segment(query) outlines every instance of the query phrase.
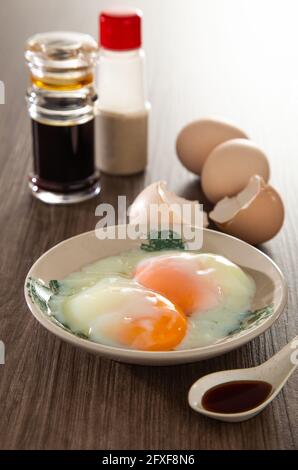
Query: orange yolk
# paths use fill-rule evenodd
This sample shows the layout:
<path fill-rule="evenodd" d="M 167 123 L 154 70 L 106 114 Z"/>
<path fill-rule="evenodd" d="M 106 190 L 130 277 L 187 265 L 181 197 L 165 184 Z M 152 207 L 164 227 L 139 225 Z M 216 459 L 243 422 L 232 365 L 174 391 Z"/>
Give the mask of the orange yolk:
<path fill-rule="evenodd" d="M 172 309 L 165 303 L 159 301 L 157 311 L 152 315 L 147 315 L 141 316 L 124 325 L 122 324 L 117 333 L 117 338 L 123 345 L 140 350 L 155 351 L 166 351 L 175 348 L 182 340 L 186 334 L 187 323 L 185 315 L 178 309 Z"/>
<path fill-rule="evenodd" d="M 197 275 L 196 270 L 191 270 L 187 269 L 184 262 L 180 262 L 176 260 L 155 259 L 148 263 L 141 263 L 137 268 L 135 274 L 135 279 L 143 286 L 161 294 L 181 309 L 185 314 L 189 314 L 198 309 L 204 308 L 210 297 L 210 282 L 202 276 Z"/>

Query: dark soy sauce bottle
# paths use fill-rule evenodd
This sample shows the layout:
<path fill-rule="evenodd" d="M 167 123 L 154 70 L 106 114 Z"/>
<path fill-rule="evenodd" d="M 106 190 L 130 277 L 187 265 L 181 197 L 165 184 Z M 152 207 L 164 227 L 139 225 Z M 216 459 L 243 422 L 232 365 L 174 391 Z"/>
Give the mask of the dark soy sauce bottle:
<path fill-rule="evenodd" d="M 95 166 L 94 105 L 97 98 L 93 84 L 94 76 L 94 68 L 97 60 L 98 50 L 96 42 L 90 36 L 78 33 L 56 32 L 35 35 L 27 41 L 25 56 L 30 70 L 31 85 L 27 93 L 28 110 L 31 118 L 33 149 L 33 172 L 29 178 L 29 186 L 34 196 L 46 203 L 61 204 L 79 202 L 97 195 L 100 191 L 99 180 L 99 174 Z"/>

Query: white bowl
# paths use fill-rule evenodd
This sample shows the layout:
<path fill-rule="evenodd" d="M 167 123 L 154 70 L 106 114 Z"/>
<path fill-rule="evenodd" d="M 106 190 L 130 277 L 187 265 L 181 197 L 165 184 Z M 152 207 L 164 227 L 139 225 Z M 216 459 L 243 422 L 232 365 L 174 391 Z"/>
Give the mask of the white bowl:
<path fill-rule="evenodd" d="M 287 298 L 287 286 L 283 275 L 275 263 L 266 255 L 259 250 L 238 239 L 219 232 L 207 229 L 198 229 L 203 231 L 203 246 L 201 251 L 223 255 L 241 267 L 253 277 L 256 283 L 256 293 L 252 309 L 256 310 L 271 305 L 271 310 L 264 315 L 258 316 L 236 333 L 208 346 L 175 351 L 150 352 L 113 347 L 100 344 L 79 337 L 65 330 L 55 323 L 51 317 L 42 311 L 30 297 L 26 286 L 30 278 L 38 279 L 46 283 L 52 279 L 62 279 L 69 274 L 101 258 L 118 254 L 124 251 L 139 247 L 144 240 L 116 239 L 98 240 L 93 230 L 63 241 L 49 250 L 36 261 L 28 273 L 25 283 L 25 297 L 29 308 L 37 320 L 47 329 L 60 338 L 74 345 L 114 360 L 122 362 L 149 365 L 165 365 L 186 363 L 198 361 L 220 355 L 246 344 L 269 328 L 277 319 L 284 309 Z"/>

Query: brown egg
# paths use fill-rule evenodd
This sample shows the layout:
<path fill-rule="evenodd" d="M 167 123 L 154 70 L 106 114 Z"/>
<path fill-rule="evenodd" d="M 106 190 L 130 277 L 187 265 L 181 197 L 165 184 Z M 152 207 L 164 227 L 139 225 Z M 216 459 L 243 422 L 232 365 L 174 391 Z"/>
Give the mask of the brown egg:
<path fill-rule="evenodd" d="M 257 174 L 263 177 L 266 182 L 268 181 L 270 172 L 268 160 L 264 152 L 254 143 L 245 139 L 233 139 L 217 146 L 211 153 L 207 159 L 203 168 L 201 180 L 202 188 L 206 196 L 211 202 L 215 203 L 227 196 L 230 197 L 235 195 L 241 191 L 246 185 L 252 175 Z"/>
<path fill-rule="evenodd" d="M 237 237 L 253 245 L 262 243 L 274 237 L 283 225 L 284 217 L 284 208 L 282 200 L 276 190 L 271 186 L 266 184 L 263 178 L 258 175 L 254 175 L 250 180 L 247 186 L 237 196 L 230 198 L 225 198 L 217 203 L 214 209 L 209 216 L 223 232 Z"/>
<path fill-rule="evenodd" d="M 177 154 L 182 164 L 190 171 L 200 176 L 205 161 L 212 150 L 220 144 L 228 140 L 236 138 L 248 138 L 245 132 L 235 126 L 223 121 L 209 118 L 211 119 L 201 119 L 189 124 L 182 129 L 178 135 L 176 142 L 176 148 Z"/>

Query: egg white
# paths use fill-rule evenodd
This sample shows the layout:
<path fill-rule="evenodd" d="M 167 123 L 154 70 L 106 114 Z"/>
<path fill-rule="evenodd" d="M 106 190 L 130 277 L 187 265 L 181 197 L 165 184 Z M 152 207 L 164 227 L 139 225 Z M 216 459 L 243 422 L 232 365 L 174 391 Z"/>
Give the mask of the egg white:
<path fill-rule="evenodd" d="M 241 268 L 222 256 L 212 254 L 185 252 L 184 251 L 146 253 L 141 250 L 134 250 L 118 256 L 107 257 L 85 267 L 81 271 L 71 274 L 59 283 L 59 295 L 53 296 L 51 303 L 52 312 L 59 321 L 69 326 L 73 332 L 86 334 L 91 340 L 107 345 L 120 346 L 106 332 L 110 329 L 113 322 L 117 323 L 127 315 L 127 322 L 141 314 L 152 313 L 153 301 L 149 290 L 145 289 L 132 279 L 136 266 L 143 261 L 147 262 L 153 257 L 180 257 L 184 260 L 186 268 L 193 270 L 196 265 L 196 274 L 210 278 L 216 286 L 219 299 L 216 306 L 202 311 L 194 312 L 187 319 L 187 331 L 185 337 L 175 349 L 186 349 L 204 346 L 214 343 L 227 336 L 231 330 L 237 328 L 246 311 L 250 309 L 255 292 L 255 282 Z M 172 303 L 168 301 L 169 307 L 173 307 Z"/>

